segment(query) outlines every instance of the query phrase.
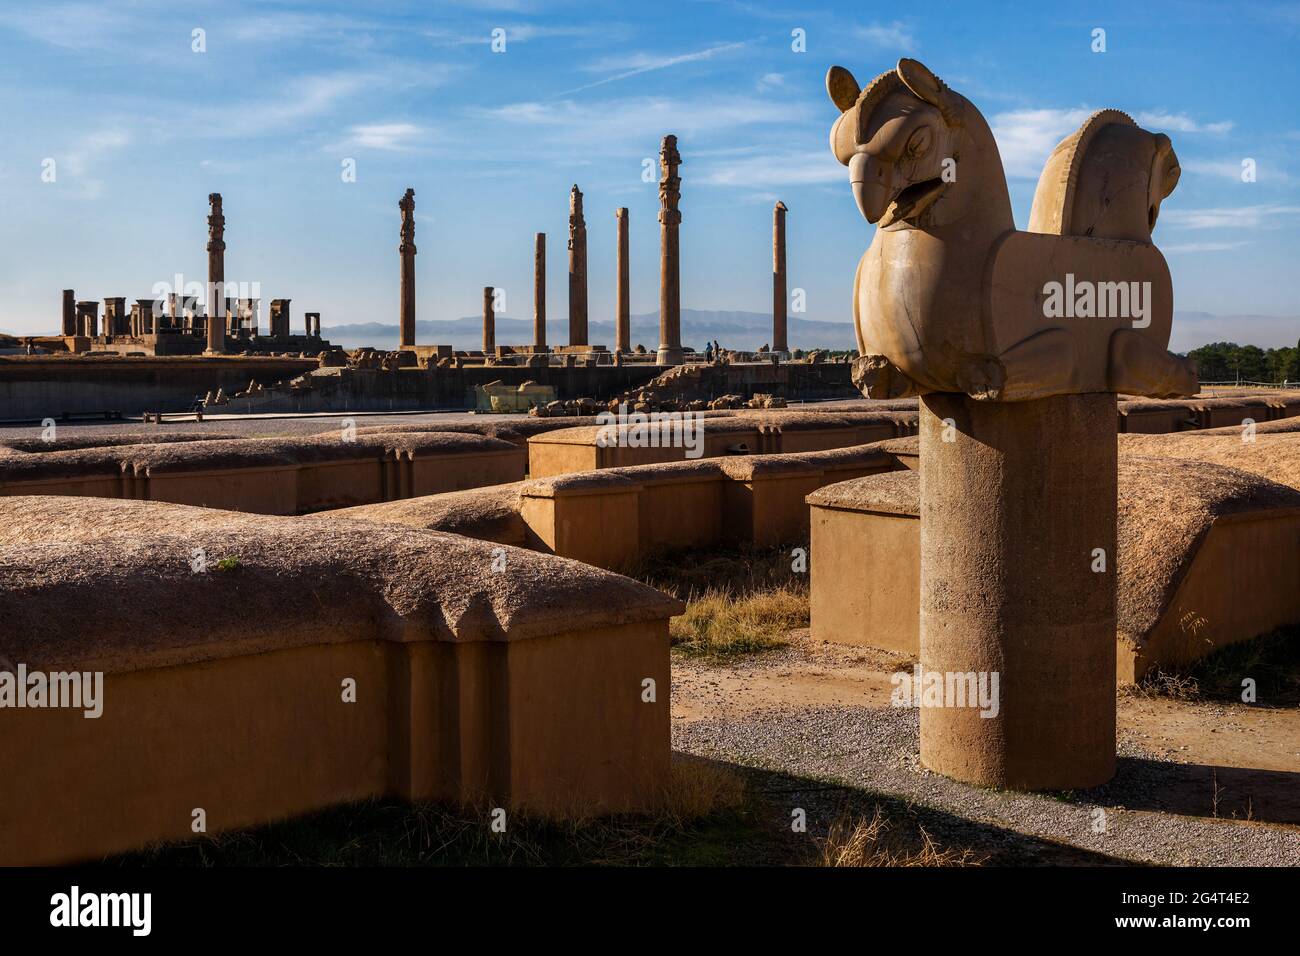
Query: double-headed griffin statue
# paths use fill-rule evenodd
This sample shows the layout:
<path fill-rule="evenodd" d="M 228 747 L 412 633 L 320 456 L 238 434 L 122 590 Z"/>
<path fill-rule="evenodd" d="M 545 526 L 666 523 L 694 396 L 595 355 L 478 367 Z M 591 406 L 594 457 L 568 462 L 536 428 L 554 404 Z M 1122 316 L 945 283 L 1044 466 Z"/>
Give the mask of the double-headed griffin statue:
<path fill-rule="evenodd" d="M 1098 111 L 1053 150 L 1037 186 L 1027 231 L 1016 230 L 999 152 L 987 122 L 974 105 L 915 60 L 905 58 L 862 88 L 847 69 L 832 66 L 826 80 L 829 96 L 841 112 L 830 134 L 831 150 L 848 171 L 858 209 L 878 229 L 857 270 L 853 307 L 859 352 L 854 381 L 870 398 L 898 397 L 936 392 L 960 392 L 991 401 L 1020 401 L 1087 392 L 1118 392 L 1153 397 L 1189 396 L 1198 389 L 1193 363 L 1167 351 L 1172 319 L 1172 287 L 1168 266 L 1151 239 L 1161 202 L 1174 190 L 1180 171 L 1168 137 L 1143 130 L 1124 112 Z"/>

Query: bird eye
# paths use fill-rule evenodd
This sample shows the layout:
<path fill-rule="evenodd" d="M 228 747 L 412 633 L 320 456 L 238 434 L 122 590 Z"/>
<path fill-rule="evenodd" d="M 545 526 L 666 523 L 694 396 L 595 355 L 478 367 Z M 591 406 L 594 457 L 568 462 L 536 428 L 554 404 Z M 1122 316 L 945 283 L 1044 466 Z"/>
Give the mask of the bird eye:
<path fill-rule="evenodd" d="M 910 136 L 905 148 L 906 156 L 913 159 L 921 158 L 929 151 L 932 139 L 932 134 L 929 126 L 922 126 L 915 130 Z"/>

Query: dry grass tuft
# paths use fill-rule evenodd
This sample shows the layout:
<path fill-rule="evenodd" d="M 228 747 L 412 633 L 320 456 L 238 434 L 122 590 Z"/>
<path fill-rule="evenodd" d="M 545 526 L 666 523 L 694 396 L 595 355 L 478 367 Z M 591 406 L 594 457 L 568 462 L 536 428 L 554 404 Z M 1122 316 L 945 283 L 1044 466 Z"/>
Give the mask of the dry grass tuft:
<path fill-rule="evenodd" d="M 809 578 L 806 571 L 794 571 L 793 551 L 797 546 L 807 550 L 807 542 L 768 548 L 742 547 L 665 551 L 649 555 L 624 572 L 687 603 L 687 612 L 671 621 L 672 645 L 684 654 L 717 660 L 784 647 L 789 631 L 810 626 Z"/>
<path fill-rule="evenodd" d="M 920 846 L 901 846 L 902 841 L 890 839 L 890 826 L 878 806 L 871 817 L 843 815 L 832 824 L 823 847 L 821 865 L 829 867 L 952 867 L 979 866 L 984 861 L 969 849 L 947 849 L 939 847 L 923 827 L 918 827 Z"/>
<path fill-rule="evenodd" d="M 745 781 L 737 771 L 723 764 L 675 753 L 669 780 L 661 796 L 662 801 L 655 814 L 656 821 L 675 829 L 680 829 L 721 812 L 738 810 L 744 803 L 746 794 Z"/>
<path fill-rule="evenodd" d="M 1188 673 L 1170 672 L 1161 670 L 1150 673 L 1137 684 L 1125 685 L 1125 692 L 1134 696 L 1149 698 L 1161 698 L 1187 701 L 1200 699 L 1201 693 L 1199 682 L 1195 677 Z"/>
<path fill-rule="evenodd" d="M 670 622 L 670 632 L 673 645 L 685 654 L 711 658 L 722 658 L 770 650 L 785 646 L 790 630 L 809 627 L 810 604 L 807 592 L 785 585 L 736 599 L 721 591 L 710 591 L 689 602 L 685 613 Z"/>

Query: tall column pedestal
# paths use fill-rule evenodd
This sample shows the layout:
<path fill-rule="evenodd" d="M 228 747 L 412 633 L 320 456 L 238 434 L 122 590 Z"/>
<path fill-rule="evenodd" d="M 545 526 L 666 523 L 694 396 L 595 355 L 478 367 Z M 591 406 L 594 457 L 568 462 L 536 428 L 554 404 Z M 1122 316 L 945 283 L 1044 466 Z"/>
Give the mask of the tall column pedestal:
<path fill-rule="evenodd" d="M 976 706 L 921 707 L 920 760 L 928 768 L 973 785 L 1029 790 L 1083 789 L 1107 782 L 1115 772 L 1117 421 L 1114 394 L 1065 396 L 1027 402 L 991 403 L 945 392 L 921 399 L 921 560 L 920 655 L 923 674 L 998 673 L 998 714 L 987 719 Z M 1104 551 L 1105 571 L 1095 571 L 1096 548 Z"/>

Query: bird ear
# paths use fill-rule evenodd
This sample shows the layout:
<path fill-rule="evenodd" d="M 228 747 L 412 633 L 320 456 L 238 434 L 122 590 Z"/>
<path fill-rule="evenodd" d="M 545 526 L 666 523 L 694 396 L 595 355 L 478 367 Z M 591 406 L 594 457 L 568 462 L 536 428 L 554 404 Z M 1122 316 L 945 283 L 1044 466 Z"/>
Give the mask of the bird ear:
<path fill-rule="evenodd" d="M 921 100 L 937 108 L 943 116 L 946 125 L 951 126 L 960 125 L 960 106 L 954 95 L 942 81 L 920 62 L 909 58 L 901 58 L 897 64 L 896 73 L 908 89 Z"/>
<path fill-rule="evenodd" d="M 840 66 L 832 66 L 829 70 L 826 77 L 826 87 L 831 100 L 843 113 L 854 107 L 861 89 L 850 71 Z"/>

